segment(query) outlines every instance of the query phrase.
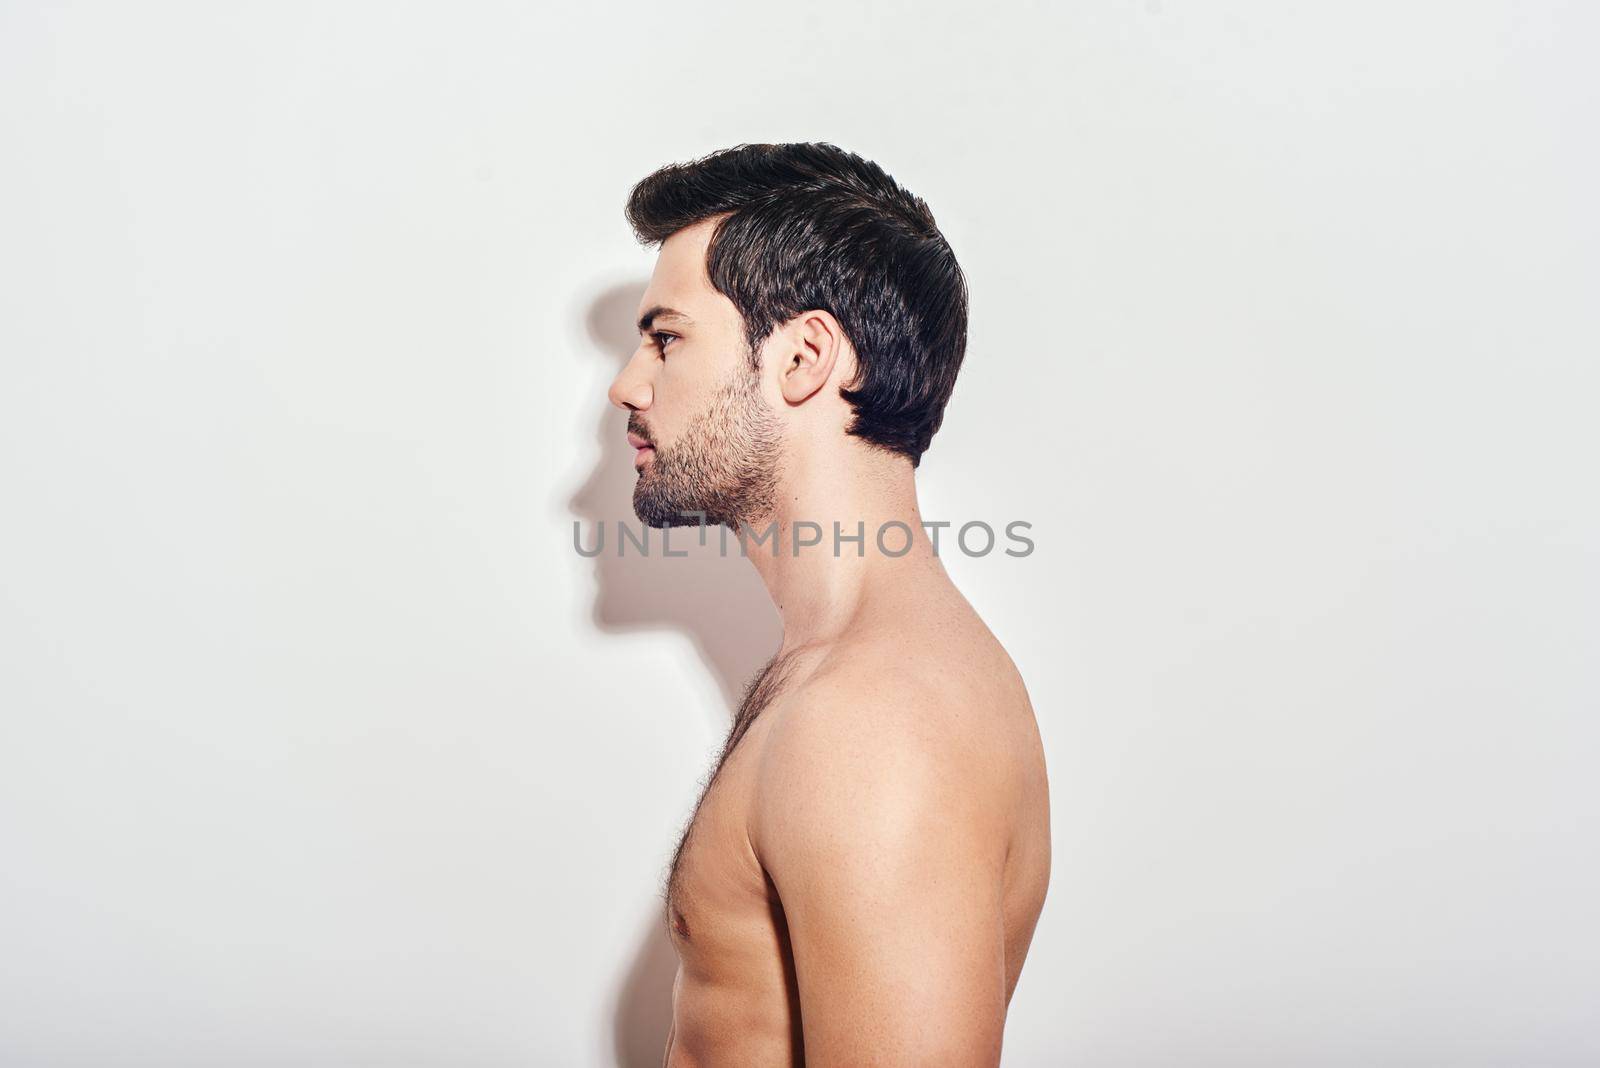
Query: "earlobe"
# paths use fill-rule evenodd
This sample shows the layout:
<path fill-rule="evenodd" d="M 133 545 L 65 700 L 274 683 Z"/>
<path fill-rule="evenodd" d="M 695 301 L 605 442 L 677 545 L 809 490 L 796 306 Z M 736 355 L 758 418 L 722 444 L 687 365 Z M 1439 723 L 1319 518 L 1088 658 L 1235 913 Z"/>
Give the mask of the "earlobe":
<path fill-rule="evenodd" d="M 797 353 L 792 355 L 781 379 L 781 390 L 786 401 L 791 404 L 801 403 L 818 390 L 824 380 L 817 376 L 815 362 L 807 360 L 803 355 Z"/>

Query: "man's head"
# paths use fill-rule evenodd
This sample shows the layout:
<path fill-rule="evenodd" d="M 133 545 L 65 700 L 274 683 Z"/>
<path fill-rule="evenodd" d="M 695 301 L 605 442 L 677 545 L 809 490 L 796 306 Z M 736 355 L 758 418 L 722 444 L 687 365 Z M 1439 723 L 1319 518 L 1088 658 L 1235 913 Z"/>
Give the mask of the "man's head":
<path fill-rule="evenodd" d="M 967 324 L 966 281 L 929 208 L 875 164 L 827 143 L 741 145 L 689 163 L 664 167 L 637 183 L 628 199 L 627 218 L 641 242 L 661 247 L 640 311 L 641 344 L 610 388 L 611 401 L 629 412 L 629 429 L 639 450 L 635 508 L 642 520 L 656 526 L 695 523 L 684 511 L 704 511 L 709 522 L 753 521 L 769 513 L 784 456 L 845 435 L 915 466 L 938 428 L 964 354 Z"/>

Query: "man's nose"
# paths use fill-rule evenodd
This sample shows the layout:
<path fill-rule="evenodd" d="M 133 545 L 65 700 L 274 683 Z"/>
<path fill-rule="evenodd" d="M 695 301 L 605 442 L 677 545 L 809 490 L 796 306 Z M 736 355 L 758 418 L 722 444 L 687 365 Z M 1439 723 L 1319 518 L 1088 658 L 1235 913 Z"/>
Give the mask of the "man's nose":
<path fill-rule="evenodd" d="M 639 368 L 637 359 L 631 358 L 618 374 L 608 390 L 608 398 L 613 405 L 624 410 L 643 411 L 649 408 L 654 395 L 646 375 Z"/>

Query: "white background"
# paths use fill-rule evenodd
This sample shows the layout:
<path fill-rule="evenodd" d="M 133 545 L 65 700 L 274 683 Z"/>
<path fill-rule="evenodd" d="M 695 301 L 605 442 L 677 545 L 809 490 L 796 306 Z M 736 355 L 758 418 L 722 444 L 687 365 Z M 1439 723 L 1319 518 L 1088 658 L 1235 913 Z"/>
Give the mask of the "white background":
<path fill-rule="evenodd" d="M 1007 1025 L 1006 1066 L 1556 1065 L 1600 1061 L 1595 657 L 1600 631 L 1595 409 L 1600 396 L 1596 8 L 1552 3 L 645 4 L 47 4 L 5 2 L 0 17 L 0 1064 L 43 1065 L 652 1065 L 659 1062 L 673 958 L 654 921 L 667 856 L 728 724 L 726 702 L 777 641 L 775 616 L 743 560 L 580 559 L 571 524 L 628 517 L 624 419 L 604 402 L 655 254 L 634 244 L 620 213 L 630 185 L 655 167 L 744 141 L 829 140 L 878 161 L 932 205 L 973 287 L 968 362 L 918 481 L 929 518 L 1034 523 L 1031 558 L 946 556 L 957 582 L 1015 656 L 1037 709 L 1052 772 L 1055 876 Z"/>

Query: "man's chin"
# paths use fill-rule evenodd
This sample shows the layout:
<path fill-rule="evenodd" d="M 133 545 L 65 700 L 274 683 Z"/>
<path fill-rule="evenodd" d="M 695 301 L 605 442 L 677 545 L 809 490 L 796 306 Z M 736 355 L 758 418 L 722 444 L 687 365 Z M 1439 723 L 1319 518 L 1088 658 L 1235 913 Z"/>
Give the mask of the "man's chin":
<path fill-rule="evenodd" d="M 653 512 L 643 511 L 636 509 L 635 513 L 637 517 L 646 526 L 659 529 L 673 527 L 693 527 L 702 525 L 702 519 L 698 513 L 691 514 L 686 516 L 676 513 L 670 516 L 659 515 Z"/>
<path fill-rule="evenodd" d="M 633 507 L 636 516 L 644 525 L 655 528 L 697 526 L 716 522 L 705 517 L 704 510 L 664 501 L 636 491 L 633 498 Z"/>

